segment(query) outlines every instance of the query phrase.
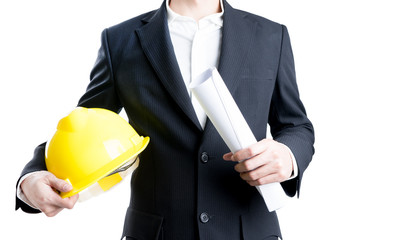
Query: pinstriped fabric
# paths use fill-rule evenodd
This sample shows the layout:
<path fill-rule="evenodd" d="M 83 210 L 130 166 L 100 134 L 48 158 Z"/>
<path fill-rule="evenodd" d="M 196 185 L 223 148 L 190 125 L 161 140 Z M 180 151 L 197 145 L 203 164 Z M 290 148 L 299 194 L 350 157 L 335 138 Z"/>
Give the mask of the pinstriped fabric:
<path fill-rule="evenodd" d="M 155 18 L 137 31 L 142 46 L 145 53 L 165 87 L 174 99 L 193 122 L 200 127 L 196 115 L 189 97 L 181 75 L 179 71 L 179 67 L 173 49 L 172 43 L 169 34 L 167 23 L 166 11 L 160 11 L 156 14 L 162 14 L 162 17 Z M 158 36 L 155 38 L 151 37 L 153 36 Z"/>

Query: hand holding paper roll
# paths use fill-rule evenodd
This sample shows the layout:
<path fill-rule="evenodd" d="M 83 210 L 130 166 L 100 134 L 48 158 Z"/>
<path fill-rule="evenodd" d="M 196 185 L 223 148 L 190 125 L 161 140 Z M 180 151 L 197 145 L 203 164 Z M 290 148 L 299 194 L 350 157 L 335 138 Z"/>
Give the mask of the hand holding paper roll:
<path fill-rule="evenodd" d="M 195 81 L 190 86 L 192 92 L 198 100 L 209 118 L 233 154 L 244 148 L 246 148 L 257 142 L 255 138 L 237 105 L 217 70 L 214 67 L 205 72 Z M 263 197 L 269 211 L 273 211 L 282 207 L 288 199 L 281 186 L 278 182 L 257 186 L 257 189 Z"/>

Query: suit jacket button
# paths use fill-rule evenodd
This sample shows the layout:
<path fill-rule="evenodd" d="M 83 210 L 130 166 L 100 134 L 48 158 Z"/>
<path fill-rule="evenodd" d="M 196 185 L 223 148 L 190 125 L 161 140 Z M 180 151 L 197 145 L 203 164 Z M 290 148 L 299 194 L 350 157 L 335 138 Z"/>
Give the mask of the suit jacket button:
<path fill-rule="evenodd" d="M 201 222 L 204 223 L 205 223 L 209 222 L 210 218 L 208 214 L 204 212 L 202 213 L 201 213 L 199 217 Z"/>
<path fill-rule="evenodd" d="M 203 152 L 201 155 L 201 162 L 203 163 L 207 163 L 209 160 L 209 158 L 206 152 Z"/>

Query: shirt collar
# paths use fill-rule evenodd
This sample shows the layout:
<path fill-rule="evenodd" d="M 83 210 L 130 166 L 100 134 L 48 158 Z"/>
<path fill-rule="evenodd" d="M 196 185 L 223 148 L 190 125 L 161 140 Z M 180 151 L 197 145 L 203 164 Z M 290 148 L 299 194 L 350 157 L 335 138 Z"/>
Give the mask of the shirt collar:
<path fill-rule="evenodd" d="M 220 4 L 222 11 L 218 13 L 216 13 L 206 16 L 199 20 L 199 22 L 201 22 L 208 21 L 213 23 L 220 27 L 224 26 L 223 25 L 223 19 L 224 9 L 222 0 L 220 0 Z M 169 4 L 170 0 L 168 0 L 164 2 L 166 2 L 167 16 L 168 20 L 168 24 L 170 24 L 177 20 L 184 21 L 194 21 L 194 19 L 186 16 L 183 16 L 173 11 L 169 6 Z"/>

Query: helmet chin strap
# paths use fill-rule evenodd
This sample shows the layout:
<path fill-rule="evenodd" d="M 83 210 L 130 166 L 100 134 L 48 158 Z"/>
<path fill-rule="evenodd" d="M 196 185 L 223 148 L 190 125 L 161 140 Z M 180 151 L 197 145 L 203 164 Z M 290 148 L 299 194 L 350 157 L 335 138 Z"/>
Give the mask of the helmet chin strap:
<path fill-rule="evenodd" d="M 137 156 L 133 158 L 127 162 L 117 169 L 106 176 L 107 177 L 117 173 L 122 172 L 127 170 L 138 160 L 138 156 Z"/>
<path fill-rule="evenodd" d="M 89 187 L 80 192 L 78 202 L 82 202 L 86 201 L 103 193 L 107 191 L 116 185 L 121 181 L 131 174 L 139 165 L 139 156 L 134 157 L 115 171 L 98 181 Z"/>

